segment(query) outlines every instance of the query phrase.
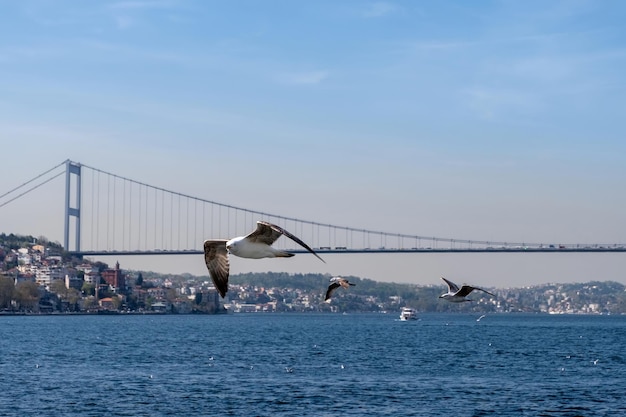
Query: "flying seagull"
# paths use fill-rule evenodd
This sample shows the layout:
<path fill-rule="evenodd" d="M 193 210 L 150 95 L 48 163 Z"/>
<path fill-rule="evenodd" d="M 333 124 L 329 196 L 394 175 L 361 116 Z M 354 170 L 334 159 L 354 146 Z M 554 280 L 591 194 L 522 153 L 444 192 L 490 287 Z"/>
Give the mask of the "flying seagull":
<path fill-rule="evenodd" d="M 440 278 L 447 284 L 448 288 L 448 292 L 441 295 L 438 297 L 451 302 L 458 302 L 473 301 L 466 298 L 472 291 L 477 290 L 482 291 L 492 296 L 496 296 L 495 295 L 485 290 L 480 288 L 467 285 L 463 285 L 460 289 L 457 285 L 443 277 Z"/>
<path fill-rule="evenodd" d="M 338 287 L 349 288 L 349 286 L 354 286 L 357 284 L 350 283 L 348 280 L 341 277 L 334 277 L 330 279 L 330 284 L 328 287 L 325 297 L 325 301 L 329 303 L 332 294 Z"/>
<path fill-rule="evenodd" d="M 279 237 L 283 235 L 293 240 L 325 263 L 325 261 L 306 244 L 297 237 L 280 227 L 271 223 L 263 221 L 258 221 L 256 230 L 245 236 L 235 237 L 229 240 L 223 239 L 204 240 L 204 246 L 205 262 L 215 287 L 223 299 L 228 289 L 229 267 L 229 254 L 235 255 L 244 258 L 258 259 L 280 257 L 291 257 L 295 254 L 282 250 L 276 249 L 271 246 Z"/>

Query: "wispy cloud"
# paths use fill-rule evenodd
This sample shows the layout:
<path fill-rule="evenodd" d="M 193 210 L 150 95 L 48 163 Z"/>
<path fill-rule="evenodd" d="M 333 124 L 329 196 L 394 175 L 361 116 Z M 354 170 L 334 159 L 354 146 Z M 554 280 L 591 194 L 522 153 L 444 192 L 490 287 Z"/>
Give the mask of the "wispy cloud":
<path fill-rule="evenodd" d="M 466 47 L 473 46 L 478 44 L 478 42 L 466 41 L 420 41 L 412 43 L 412 48 L 416 50 L 446 50 Z"/>
<path fill-rule="evenodd" d="M 131 9 L 144 9 L 165 8 L 169 8 L 177 6 L 178 4 L 177 2 L 169 0 L 130 0 L 128 1 L 119 1 L 109 4 L 108 8 L 115 9 L 122 9 L 126 10 Z"/>
<path fill-rule="evenodd" d="M 490 120 L 508 113 L 514 111 L 535 109 L 536 110 L 539 104 L 536 98 L 530 93 L 523 91 L 512 89 L 498 89 L 486 87 L 476 87 L 468 89 L 463 92 L 469 99 L 469 107 L 478 114 L 478 116 L 484 119 Z"/>
<path fill-rule="evenodd" d="M 140 21 L 144 21 L 145 19 L 138 20 L 136 17 L 143 13 L 156 10 L 169 12 L 174 9 L 179 8 L 180 2 L 173 0 L 131 0 L 127 1 L 116 1 L 107 5 L 108 10 L 112 15 L 112 17 L 118 29 L 122 30 L 129 29 L 137 25 Z"/>
<path fill-rule="evenodd" d="M 512 46 L 524 44 L 542 44 L 548 41 L 553 41 L 570 36 L 576 36 L 581 34 L 575 33 L 553 32 L 555 33 L 544 33 L 522 36 L 503 37 L 467 40 L 450 39 L 442 40 L 436 39 L 415 41 L 406 43 L 409 48 L 415 51 L 438 50 L 447 50 L 472 47 L 500 47 L 509 45 Z"/>
<path fill-rule="evenodd" d="M 133 18 L 132 18 L 128 16 L 124 15 L 122 16 L 116 16 L 115 19 L 118 28 L 121 29 L 127 29 L 133 26 L 134 21 Z"/>
<path fill-rule="evenodd" d="M 376 18 L 386 16 L 400 10 L 399 6 L 393 3 L 387 2 L 376 2 L 368 5 L 362 10 L 361 15 L 366 18 Z"/>
<path fill-rule="evenodd" d="M 140 48 L 119 43 L 101 41 L 88 38 L 81 38 L 76 40 L 73 44 L 75 48 L 92 52 L 95 51 L 100 60 L 105 56 L 115 60 L 123 60 L 126 62 L 131 62 L 128 60 L 140 60 L 144 59 L 150 61 L 183 65 L 189 65 L 200 62 L 202 57 L 180 54 L 177 52 L 170 52 L 167 50 Z"/>
<path fill-rule="evenodd" d="M 46 45 L 36 46 L 8 46 L 0 48 L 0 62 L 28 62 L 38 60 L 46 60 L 60 58 L 68 55 L 68 50 L 56 44 L 53 45 L 47 44 Z"/>
<path fill-rule="evenodd" d="M 277 77 L 278 81 L 285 84 L 302 85 L 312 84 L 316 84 L 320 83 L 329 77 L 329 71 L 308 71 L 310 72 L 290 73 L 285 73 L 281 74 Z"/>

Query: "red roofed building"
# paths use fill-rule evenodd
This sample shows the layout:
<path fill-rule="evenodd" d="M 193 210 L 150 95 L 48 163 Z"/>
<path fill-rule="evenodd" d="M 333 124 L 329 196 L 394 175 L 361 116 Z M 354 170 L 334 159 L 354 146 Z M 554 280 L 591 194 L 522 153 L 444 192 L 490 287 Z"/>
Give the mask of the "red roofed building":
<path fill-rule="evenodd" d="M 116 293 L 124 293 L 126 290 L 126 286 L 125 275 L 119 267 L 119 262 L 116 262 L 115 269 L 107 269 L 101 272 L 102 281 L 114 288 Z"/>

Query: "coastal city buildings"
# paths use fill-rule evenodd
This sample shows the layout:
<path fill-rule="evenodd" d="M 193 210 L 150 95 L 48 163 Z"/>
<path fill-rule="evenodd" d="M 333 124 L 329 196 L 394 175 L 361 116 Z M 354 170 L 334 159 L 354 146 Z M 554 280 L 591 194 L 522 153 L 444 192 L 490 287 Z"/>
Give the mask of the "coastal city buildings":
<path fill-rule="evenodd" d="M 232 275 L 229 291 L 224 299 L 219 296 L 208 276 L 200 277 L 185 275 L 163 275 L 145 271 L 125 271 L 118 262 L 112 267 L 100 262 L 68 258 L 59 245 L 30 243 L 6 243 L 0 234 L 0 312 L 42 313 L 94 313 L 98 312 L 153 313 L 288 312 L 345 312 L 377 312 L 398 311 L 406 305 L 424 312 L 432 311 L 471 312 L 517 312 L 559 314 L 620 314 L 626 312 L 626 296 L 624 285 L 613 282 L 593 282 L 581 284 L 552 284 L 523 288 L 493 289 L 495 297 L 484 294 L 472 294 L 473 302 L 456 305 L 439 300 L 438 295 L 444 290 L 442 286 L 417 286 L 407 284 L 384 284 L 365 279 L 351 278 L 357 285 L 348 292 L 338 294 L 330 304 L 322 302 L 328 277 L 321 275 L 306 275 L 278 282 L 271 273 L 257 275 L 241 280 Z M 388 293 L 390 285 L 402 296 Z"/>

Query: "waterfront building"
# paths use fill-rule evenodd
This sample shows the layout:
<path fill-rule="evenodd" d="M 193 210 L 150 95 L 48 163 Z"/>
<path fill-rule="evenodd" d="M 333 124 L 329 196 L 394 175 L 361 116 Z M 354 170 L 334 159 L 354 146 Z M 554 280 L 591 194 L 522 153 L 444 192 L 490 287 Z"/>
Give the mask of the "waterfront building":
<path fill-rule="evenodd" d="M 116 262 L 115 269 L 107 269 L 101 272 L 102 283 L 103 282 L 107 284 L 117 293 L 126 293 L 126 276 L 120 268 L 119 262 Z"/>
<path fill-rule="evenodd" d="M 55 265 L 42 265 L 36 269 L 35 274 L 36 283 L 41 286 L 48 290 L 49 290 L 52 282 L 58 280 L 64 280 L 67 273 L 67 269 L 63 267 Z"/>
<path fill-rule="evenodd" d="M 82 288 L 84 281 L 83 279 L 72 274 L 66 274 L 65 279 L 65 287 L 69 289 L 73 288 L 80 291 Z"/>

